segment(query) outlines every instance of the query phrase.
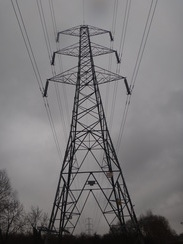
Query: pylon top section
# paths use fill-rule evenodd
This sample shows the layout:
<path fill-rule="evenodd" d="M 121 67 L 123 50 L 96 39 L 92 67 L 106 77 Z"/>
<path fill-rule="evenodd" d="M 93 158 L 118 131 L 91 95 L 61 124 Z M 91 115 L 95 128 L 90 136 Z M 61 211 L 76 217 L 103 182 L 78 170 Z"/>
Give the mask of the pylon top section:
<path fill-rule="evenodd" d="M 120 63 L 120 59 L 116 50 L 105 47 L 92 42 L 91 43 L 90 36 L 93 36 L 102 34 L 109 33 L 111 40 L 113 40 L 112 35 L 110 31 L 91 26 L 87 25 L 81 25 L 59 32 L 57 35 L 57 42 L 59 39 L 59 34 L 71 35 L 72 36 L 77 36 L 81 39 L 78 44 L 74 44 L 70 46 L 54 52 L 52 58 L 51 65 L 54 65 L 55 61 L 55 55 L 58 54 L 66 55 L 70 56 L 79 57 L 79 71 L 77 66 L 53 77 L 47 80 L 43 96 L 46 97 L 48 88 L 49 81 L 59 82 L 62 83 L 74 85 L 77 83 L 78 77 L 79 77 L 86 81 L 81 84 L 87 86 L 93 86 L 93 83 L 91 82 L 94 78 L 97 79 L 97 84 L 101 84 L 117 80 L 123 79 L 127 90 L 127 94 L 130 95 L 131 93 L 130 88 L 128 85 L 126 77 L 124 77 L 96 66 L 94 64 L 92 57 L 110 53 L 115 53 L 116 57 L 118 63 Z M 87 73 L 90 75 L 91 70 L 93 68 L 92 79 L 88 82 L 89 77 L 87 77 Z M 80 72 L 83 68 L 83 72 L 81 75 Z M 94 72 L 96 77 L 93 77 Z"/>
<path fill-rule="evenodd" d="M 59 40 L 59 35 L 61 34 L 75 36 L 80 36 L 80 28 L 83 27 L 88 27 L 90 35 L 90 36 L 94 36 L 104 34 L 109 33 L 111 41 L 113 41 L 112 33 L 110 31 L 95 27 L 88 25 L 78 25 L 80 26 L 73 27 L 69 29 L 59 32 L 58 31 L 57 38 L 57 43 Z"/>

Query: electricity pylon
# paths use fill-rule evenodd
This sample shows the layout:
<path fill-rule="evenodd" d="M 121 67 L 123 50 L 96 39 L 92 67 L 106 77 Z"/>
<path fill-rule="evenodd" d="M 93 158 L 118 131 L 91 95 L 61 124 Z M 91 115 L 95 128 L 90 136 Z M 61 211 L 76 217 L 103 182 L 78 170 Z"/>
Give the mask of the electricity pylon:
<path fill-rule="evenodd" d="M 68 55 L 78 57 L 78 66 L 70 69 L 47 80 L 43 96 L 47 96 L 48 85 L 50 81 L 68 84 L 75 86 L 75 93 L 70 132 L 61 170 L 53 206 L 48 228 L 50 232 L 57 232 L 61 238 L 65 232 L 73 233 L 84 210 L 89 200 L 92 196 L 111 230 L 117 222 L 123 232 L 127 233 L 126 221 L 131 220 L 133 228 L 137 234 L 140 234 L 137 220 L 128 190 L 123 175 L 108 129 L 101 97 L 98 85 L 118 80 L 123 80 L 127 90 L 127 94 L 131 93 L 126 78 L 94 65 L 94 61 L 93 57 L 96 56 L 111 53 L 115 53 L 118 64 L 120 61 L 117 52 L 113 50 L 91 42 L 91 36 L 109 33 L 112 40 L 111 32 L 91 26 L 81 25 L 58 33 L 57 38 L 58 42 L 60 34 L 75 36 L 79 36 L 79 43 L 70 46 L 53 53 L 52 65 L 54 65 L 56 54 Z"/>
<path fill-rule="evenodd" d="M 93 231 L 93 227 L 92 220 L 91 218 L 87 218 L 86 221 L 86 231 L 88 235 L 91 235 Z"/>

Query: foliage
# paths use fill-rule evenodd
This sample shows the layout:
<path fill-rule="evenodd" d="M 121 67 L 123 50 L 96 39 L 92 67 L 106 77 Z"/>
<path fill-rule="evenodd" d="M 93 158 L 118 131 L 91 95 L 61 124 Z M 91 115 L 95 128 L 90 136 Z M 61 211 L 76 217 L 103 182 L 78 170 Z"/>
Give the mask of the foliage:
<path fill-rule="evenodd" d="M 140 228 L 146 240 L 150 243 L 157 243 L 155 244 L 162 243 L 169 243 L 169 241 L 173 241 L 175 239 L 176 235 L 175 231 L 171 229 L 171 228 L 168 221 L 165 217 L 159 215 L 155 215 L 150 211 L 149 211 L 145 214 L 147 215 L 141 215 L 139 222 Z"/>
<path fill-rule="evenodd" d="M 89 236 L 85 234 L 77 235 L 79 236 L 66 235 L 60 240 L 57 236 L 53 235 L 49 236 L 50 237 L 46 239 L 49 241 L 45 241 L 45 236 L 42 236 L 42 238 L 35 239 L 33 235 L 17 234 L 13 234 L 15 235 L 11 235 L 6 243 L 7 244 L 44 244 L 61 244 L 59 243 L 66 244 L 94 244 L 110 244 L 114 243 L 133 244 L 137 244 L 137 241 L 134 239 L 129 240 L 125 240 L 121 234 L 114 234 L 116 235 L 111 234 L 107 234 L 103 236 L 96 235 L 96 234 L 92 236 Z M 177 238 L 178 239 L 166 241 L 156 242 L 151 239 L 146 239 L 144 244 L 154 244 L 158 243 L 165 244 L 183 244 L 183 241 L 182 241 Z"/>

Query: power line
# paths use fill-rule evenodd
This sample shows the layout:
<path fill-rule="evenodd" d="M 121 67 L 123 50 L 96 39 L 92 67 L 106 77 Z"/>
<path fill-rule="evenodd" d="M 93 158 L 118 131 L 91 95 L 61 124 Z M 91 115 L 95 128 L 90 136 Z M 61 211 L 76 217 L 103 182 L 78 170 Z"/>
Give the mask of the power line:
<path fill-rule="evenodd" d="M 135 88 L 134 87 L 137 77 L 144 52 L 147 41 L 152 23 L 157 5 L 158 0 L 152 0 L 150 6 L 146 22 L 142 38 L 136 61 L 133 73 L 132 78 L 130 83 L 131 91 Z M 122 139 L 123 134 L 126 121 L 130 103 L 132 93 L 127 97 L 125 106 L 122 118 L 122 122 L 120 128 L 120 132 L 118 137 L 117 144 L 116 148 L 118 153 Z"/>
<path fill-rule="evenodd" d="M 52 58 L 51 57 L 53 52 L 51 46 L 49 37 L 48 32 L 48 30 L 46 22 L 43 8 L 41 0 L 37 1 L 37 5 L 41 22 L 41 26 L 42 26 L 44 36 L 46 45 L 50 63 Z M 54 82 L 54 84 L 56 95 L 59 110 L 61 121 L 63 122 L 63 126 L 64 128 L 63 130 L 65 139 L 65 141 L 67 137 L 66 132 L 66 125 L 65 120 L 63 114 L 63 110 L 60 93 L 59 91 L 58 84 L 55 84 Z M 54 14 L 53 5 L 52 6 L 49 0 L 49 3 L 52 22 L 53 30 L 55 33 L 56 29 L 56 23 Z M 53 66 L 51 66 L 51 68 L 53 76 L 56 74 L 55 67 Z"/>
<path fill-rule="evenodd" d="M 143 34 L 142 40 L 140 46 L 137 58 L 135 65 L 134 70 L 131 81 L 131 89 L 133 89 L 137 76 L 142 59 L 144 52 L 147 41 L 149 34 L 155 12 L 158 0 L 152 0 L 151 3 L 147 19 Z M 155 3 L 153 7 L 153 5 L 154 1 Z"/>
<path fill-rule="evenodd" d="M 57 27 L 55 13 L 54 9 L 53 2 L 52 0 L 49 0 L 49 6 L 51 14 L 52 23 L 53 27 L 55 40 L 56 40 L 57 32 Z"/>
<path fill-rule="evenodd" d="M 48 30 L 46 22 L 43 8 L 41 0 L 37 0 L 37 5 L 42 27 L 46 45 L 49 58 L 51 64 L 52 54 L 53 52 L 51 46 L 50 39 L 48 34 Z M 63 114 L 63 110 L 58 87 L 58 84 L 55 84 L 55 88 L 56 96 L 60 114 L 60 116 L 62 119 L 64 127 L 64 130 L 63 130 L 65 138 L 66 140 L 66 132 L 65 128 L 66 128 Z M 53 120 L 51 115 L 50 117 L 50 124 L 51 124 L 53 128 L 52 130 L 54 135 L 55 135 L 55 139 L 58 150 L 59 151 L 61 151 L 59 144 L 58 139 L 54 125 Z M 56 25 L 53 9 L 51 4 L 49 4 L 52 18 L 53 29 L 55 32 Z M 56 73 L 54 66 L 51 66 L 52 74 L 55 75 Z M 49 115 L 51 112 L 49 106 L 49 104 L 48 103 L 49 112 L 50 110 Z"/>
<path fill-rule="evenodd" d="M 126 3 L 124 17 L 123 23 L 121 36 L 120 43 L 119 53 L 120 59 L 120 61 L 122 56 L 125 40 L 126 34 L 128 22 L 130 10 L 131 5 L 131 1 L 127 0 Z M 117 95 L 118 87 L 118 83 L 117 81 L 114 85 L 114 89 L 112 101 L 112 106 L 110 120 L 110 124 L 109 122 L 110 127 L 112 126 L 113 122 L 115 107 Z M 117 68 L 116 72 L 119 73 L 120 73 L 121 64 L 117 64 Z"/>
<path fill-rule="evenodd" d="M 83 25 L 85 25 L 85 0 L 83 0 Z"/>
<path fill-rule="evenodd" d="M 112 26 L 111 31 L 111 32 L 114 37 L 115 34 L 116 24 L 117 18 L 118 4 L 118 0 L 115 0 L 113 8 Z M 113 117 L 115 104 L 116 90 L 116 83 L 115 81 L 113 93 L 113 98 L 112 102 L 111 111 L 109 115 L 110 120 L 109 125 L 109 130 L 111 130 L 112 126 Z M 108 96 L 109 98 L 109 91 L 111 86 L 110 82 L 106 87 L 105 102 L 105 110 L 106 116 L 108 113 L 108 105 L 109 101 Z M 112 54 L 110 54 L 109 57 L 108 70 L 111 71 L 112 67 Z M 110 49 L 113 49 L 113 46 L 114 42 L 110 42 Z M 104 161 L 104 155 L 101 155 L 100 160 L 101 162 Z M 99 209 L 97 207 L 96 214 L 97 214 Z M 101 198 L 101 194 L 100 192 L 99 199 Z M 102 217 L 102 213 L 101 212 L 101 216 L 100 219 Z M 100 220 L 99 219 L 98 226 L 100 222 Z M 100 180 L 100 175 L 99 178 Z"/>
<path fill-rule="evenodd" d="M 129 16 L 131 5 L 131 0 L 127 0 L 126 2 L 125 11 L 123 23 L 121 36 L 120 43 L 119 54 L 120 60 L 121 60 L 123 52 L 125 41 L 127 29 L 128 22 Z M 118 65 L 119 68 L 122 66 Z"/>
<path fill-rule="evenodd" d="M 67 118 L 67 122 L 66 124 L 65 120 L 64 112 L 61 100 L 61 97 L 59 89 L 56 90 L 58 91 L 56 96 L 57 96 L 58 103 L 60 107 L 59 108 L 61 115 L 62 120 L 63 118 L 64 126 L 64 131 L 69 131 L 66 125 L 67 124 L 68 126 L 70 123 L 69 119 L 68 121 L 68 116 L 65 118 Z M 54 5 L 52 0 L 49 0 L 49 5 L 51 14 L 52 24 L 55 35 L 55 41 L 58 32 L 56 20 L 56 17 L 54 9 Z M 67 93 L 65 86 L 64 85 L 62 86 L 63 90 L 63 95 L 65 104 L 66 112 L 70 111 L 69 110 L 68 100 Z M 63 67 L 62 62 L 61 55 L 59 55 L 59 62 L 60 72 L 63 72 Z M 58 42 L 56 42 L 56 50 L 59 51 L 60 47 Z M 58 84 L 56 86 L 58 89 Z M 64 132 L 65 135 L 66 132 Z"/>
<path fill-rule="evenodd" d="M 112 25 L 111 32 L 113 36 L 115 35 L 116 23 L 117 16 L 118 4 L 118 0 L 115 0 L 113 10 Z M 105 107 L 106 115 L 108 112 L 108 101 L 109 91 L 110 85 L 109 83 L 106 87 L 106 92 Z M 111 55 L 110 53 L 109 58 L 108 70 L 111 71 L 112 65 L 112 53 Z M 110 49 L 113 49 L 113 42 L 110 42 Z"/>
<path fill-rule="evenodd" d="M 128 21 L 129 15 L 131 5 L 131 1 L 127 0 L 126 3 L 124 18 L 123 23 L 121 38 L 120 43 L 119 56 L 121 61 L 121 59 L 123 50 L 125 41 L 126 34 Z M 109 128 L 111 128 L 113 123 L 114 114 L 115 110 L 116 98 L 117 98 L 118 84 L 120 83 L 116 82 L 114 85 L 113 97 L 112 100 L 111 113 L 110 117 Z M 119 64 L 117 64 L 117 68 L 116 72 L 119 73 L 120 73 L 120 69 L 121 65 Z"/>
<path fill-rule="evenodd" d="M 37 5 L 39 14 L 42 27 L 45 41 L 48 53 L 49 59 L 50 63 L 51 62 L 52 50 L 49 38 L 47 27 L 46 23 L 43 9 L 41 0 L 37 0 L 36 3 L 37 1 Z"/>
<path fill-rule="evenodd" d="M 117 17 L 118 5 L 118 0 L 115 0 L 114 4 L 113 13 L 112 28 L 112 32 L 111 30 L 113 37 L 115 35 L 116 21 Z"/>
<path fill-rule="evenodd" d="M 43 89 L 44 89 L 42 80 L 37 64 L 34 54 L 31 44 L 26 28 L 22 14 L 17 0 L 14 2 L 17 4 L 14 4 L 13 0 L 11 0 L 12 5 L 17 21 L 22 35 L 27 52 L 36 78 L 38 85 L 42 95 L 43 95 Z M 62 155 L 59 144 L 58 139 L 55 128 L 51 112 L 47 98 L 43 98 L 44 103 L 49 121 L 51 129 L 55 143 L 59 157 L 60 161 L 62 157 Z"/>
<path fill-rule="evenodd" d="M 121 38 L 120 43 L 120 47 L 119 51 L 120 61 L 122 56 L 125 40 L 126 34 L 128 21 L 129 17 L 129 15 L 131 4 L 131 0 L 129 1 L 127 0 L 126 3 L 124 18 L 123 23 Z M 117 81 L 114 85 L 114 89 L 112 101 L 112 107 L 111 111 L 112 111 L 110 118 L 110 123 L 108 124 L 112 126 L 113 122 L 115 107 L 117 95 L 118 87 L 118 83 Z M 121 65 L 119 64 L 117 64 L 117 73 L 120 73 L 120 69 Z"/>
<path fill-rule="evenodd" d="M 46 98 L 44 98 L 44 102 L 48 117 L 51 128 L 55 143 L 59 157 L 60 161 L 62 161 L 63 156 L 61 151 L 57 135 L 55 127 L 53 120 L 53 119 L 50 108 L 48 101 L 48 99 Z"/>
<path fill-rule="evenodd" d="M 67 127 L 68 126 L 69 128 L 70 120 L 67 124 L 66 122 L 64 114 L 64 111 L 61 99 L 61 96 L 58 83 L 55 83 L 54 81 L 54 86 L 57 100 L 60 116 L 61 122 L 63 126 L 63 129 L 65 141 L 67 141 L 67 134 L 66 132 L 68 131 Z M 51 15 L 52 26 L 55 38 L 56 41 L 57 32 L 58 34 L 56 19 L 53 2 L 52 0 L 49 0 L 49 7 Z M 65 103 L 66 111 L 69 111 L 68 101 L 67 92 L 65 88 L 64 83 L 62 87 L 63 89 L 63 95 Z M 61 57 L 59 54 L 59 62 L 60 72 L 63 72 L 63 69 Z M 52 66 L 52 71 L 53 75 L 56 75 L 55 66 Z M 60 48 L 59 46 L 59 42 L 55 42 L 56 44 L 56 49 L 58 52 Z M 68 115 L 67 118 L 68 120 Z M 80 222 L 79 223 L 81 226 Z M 46 25 L 46 22 L 45 23 Z"/>
<path fill-rule="evenodd" d="M 13 0 L 11 0 L 11 1 L 16 18 L 24 41 L 27 52 L 35 75 L 39 88 L 42 94 L 43 94 L 44 87 L 43 85 L 42 78 L 41 78 L 35 58 L 32 47 L 30 43 L 29 37 L 25 27 L 25 25 L 17 0 L 15 1 L 16 5 L 16 7 L 14 3 L 13 4 Z M 17 12 L 18 9 L 18 14 Z"/>

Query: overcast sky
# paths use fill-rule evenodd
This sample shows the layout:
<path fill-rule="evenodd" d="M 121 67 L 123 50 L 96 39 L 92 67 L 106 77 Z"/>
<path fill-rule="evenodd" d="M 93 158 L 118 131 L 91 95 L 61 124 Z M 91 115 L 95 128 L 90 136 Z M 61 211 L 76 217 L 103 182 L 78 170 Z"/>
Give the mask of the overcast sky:
<path fill-rule="evenodd" d="M 160 214 L 168 218 L 172 227 L 179 233 L 183 231 L 183 227 L 180 223 L 183 219 L 183 86 L 182 82 L 183 72 L 183 34 L 182 30 L 183 16 L 183 0 L 159 0 L 154 17 L 132 95 L 124 132 L 118 155 L 135 210 L 138 217 L 150 209 L 155 214 Z M 58 155 L 43 101 L 20 31 L 11 2 L 6 0 L 0 0 L 0 154 L 0 169 L 6 169 L 13 186 L 17 190 L 19 198 L 28 212 L 30 206 L 38 206 L 46 212 L 50 213 L 56 189 L 61 164 Z M 83 12 L 83 0 L 53 0 L 57 27 L 59 31 L 84 23 L 106 29 L 112 30 L 114 0 L 85 0 L 85 8 Z M 132 0 L 125 42 L 120 70 L 120 74 L 131 80 L 151 1 L 143 0 Z M 21 11 L 30 40 L 43 83 L 52 76 L 49 59 L 37 7 L 36 0 L 29 1 L 18 0 Z M 54 85 L 49 85 L 48 98 L 63 156 L 66 145 L 71 115 L 74 91 L 73 87 L 67 87 L 60 84 L 59 87 L 64 116 L 60 117 L 58 106 L 55 97 Z M 110 130 L 115 147 L 117 142 L 126 98 L 125 84 L 119 81 L 112 124 Z M 119 50 L 126 0 L 119 0 L 113 47 L 115 50 Z M 114 84 L 100 86 L 108 120 L 110 124 Z M 54 34 L 52 26 L 49 1 L 42 1 L 52 50 L 56 50 Z M 63 57 L 61 61 L 65 70 L 77 64 L 77 59 Z M 77 38 L 62 38 L 61 47 L 77 42 Z M 96 60 L 101 67 L 108 68 L 109 64 L 109 57 Z M 104 40 L 96 37 L 94 42 L 111 46 L 107 35 Z M 116 61 L 112 57 L 112 71 L 116 71 Z M 106 101 L 106 91 L 110 92 Z"/>

